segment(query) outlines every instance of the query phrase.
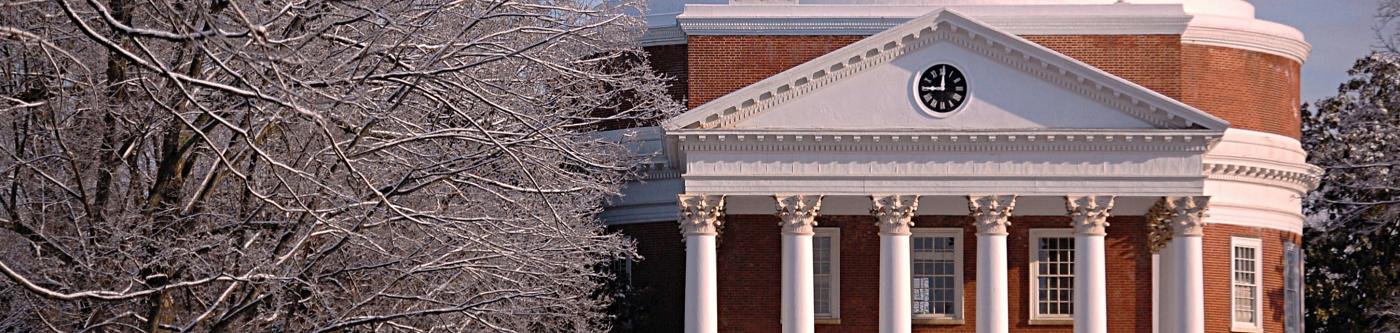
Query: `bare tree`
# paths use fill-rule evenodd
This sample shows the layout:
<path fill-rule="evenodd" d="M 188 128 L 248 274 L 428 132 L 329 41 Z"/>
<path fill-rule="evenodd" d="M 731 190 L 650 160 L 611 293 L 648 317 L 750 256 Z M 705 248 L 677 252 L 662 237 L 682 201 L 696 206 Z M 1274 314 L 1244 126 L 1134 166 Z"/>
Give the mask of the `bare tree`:
<path fill-rule="evenodd" d="M 595 222 L 601 200 L 614 193 L 635 162 L 619 145 L 588 133 L 616 126 L 647 123 L 680 108 L 665 96 L 663 80 L 650 72 L 635 41 L 642 29 L 639 4 L 631 1 L 513 0 L 444 1 L 344 1 L 0 0 L 0 242 L 0 290 L 0 324 L 14 330 L 183 332 L 188 331 L 589 331 L 606 329 L 607 295 L 595 292 L 610 275 L 598 267 L 630 253 L 631 244 Z"/>

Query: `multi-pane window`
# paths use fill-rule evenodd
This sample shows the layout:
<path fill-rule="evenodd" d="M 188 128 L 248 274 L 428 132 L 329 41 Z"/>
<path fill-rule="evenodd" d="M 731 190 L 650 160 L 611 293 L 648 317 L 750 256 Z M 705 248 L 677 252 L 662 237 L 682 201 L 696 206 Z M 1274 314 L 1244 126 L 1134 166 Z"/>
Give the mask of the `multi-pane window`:
<path fill-rule="evenodd" d="M 1074 261 L 1075 244 L 1071 229 L 1031 229 L 1030 257 L 1031 256 L 1032 319 L 1072 319 L 1073 311 Z"/>
<path fill-rule="evenodd" d="M 1302 263 L 1300 249 L 1297 244 L 1290 241 L 1284 244 L 1285 311 L 1285 333 L 1297 333 L 1302 332 L 1303 325 L 1302 298 Z"/>
<path fill-rule="evenodd" d="M 1251 331 L 1260 329 L 1261 286 L 1260 275 L 1260 253 L 1261 243 L 1258 239 L 1240 238 L 1233 238 L 1231 250 L 1232 298 L 1232 329 L 1237 330 Z"/>
<path fill-rule="evenodd" d="M 814 314 L 820 318 L 839 318 L 839 242 L 840 238 L 839 229 L 833 228 L 814 228 L 815 234 L 812 239 L 813 245 L 813 260 Z"/>
<path fill-rule="evenodd" d="M 962 288 L 961 255 L 961 239 L 962 229 L 942 228 L 915 228 L 911 239 L 912 313 L 917 318 L 946 319 L 961 319 Z"/>

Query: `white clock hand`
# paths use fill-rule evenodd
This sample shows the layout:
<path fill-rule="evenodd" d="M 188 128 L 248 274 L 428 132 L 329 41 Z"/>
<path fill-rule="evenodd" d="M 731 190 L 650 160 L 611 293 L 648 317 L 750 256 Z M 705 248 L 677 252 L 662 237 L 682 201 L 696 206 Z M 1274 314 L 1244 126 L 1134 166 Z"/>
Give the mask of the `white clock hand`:
<path fill-rule="evenodd" d="M 946 75 L 940 75 L 940 84 L 938 88 L 937 87 L 937 91 L 945 91 L 946 89 Z M 942 72 L 942 70 L 939 71 Z"/>

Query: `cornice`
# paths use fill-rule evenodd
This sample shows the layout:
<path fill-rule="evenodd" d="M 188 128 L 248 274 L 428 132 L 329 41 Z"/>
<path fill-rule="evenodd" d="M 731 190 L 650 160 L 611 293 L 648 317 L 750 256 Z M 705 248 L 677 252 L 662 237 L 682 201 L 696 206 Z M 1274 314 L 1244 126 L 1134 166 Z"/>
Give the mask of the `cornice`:
<path fill-rule="evenodd" d="M 1220 133 L 1211 131 L 1134 132 L 1094 132 L 1090 131 L 1070 132 L 949 132 L 927 133 L 855 132 L 756 132 L 734 131 L 681 131 L 669 133 L 682 152 L 707 151 L 802 151 L 825 152 L 878 151 L 1130 151 L 1152 152 L 1165 151 L 1203 152 L 1209 149 L 1210 143 L 1220 137 Z"/>
<path fill-rule="evenodd" d="M 1320 181 L 1321 168 L 1307 164 L 1307 171 L 1293 171 L 1263 166 L 1226 163 L 1207 163 L 1202 164 L 1204 173 L 1208 179 L 1214 179 L 1231 180 L 1266 184 L 1290 189 L 1302 193 L 1317 187 Z"/>
<path fill-rule="evenodd" d="M 1181 34 L 1191 18 L 1179 5 L 963 5 L 949 6 L 911 5 L 862 5 L 858 11 L 851 10 L 849 5 L 776 5 L 748 6 L 736 5 L 692 5 L 675 20 L 687 35 L 873 35 L 904 23 L 925 13 L 943 8 L 952 8 L 999 28 L 1018 35 L 1128 35 Z"/>
<path fill-rule="evenodd" d="M 1302 33 L 1292 27 L 1267 21 L 1205 15 L 1198 15 L 1191 22 L 1182 37 L 1182 43 L 1233 48 L 1278 55 L 1300 63 L 1306 60 L 1311 51 L 1311 45 L 1306 42 Z"/>
<path fill-rule="evenodd" d="M 804 96 L 841 79 L 890 61 L 906 53 L 926 47 L 936 42 L 951 42 L 1034 76 L 1117 109 L 1162 128 L 1202 128 L 1223 129 L 1229 126 L 1227 122 L 1172 99 L 1010 34 L 969 19 L 953 10 L 940 10 L 898 27 L 886 31 L 724 96 L 665 122 L 664 126 L 669 129 L 700 129 L 729 127 L 751 116 L 791 100 Z"/>

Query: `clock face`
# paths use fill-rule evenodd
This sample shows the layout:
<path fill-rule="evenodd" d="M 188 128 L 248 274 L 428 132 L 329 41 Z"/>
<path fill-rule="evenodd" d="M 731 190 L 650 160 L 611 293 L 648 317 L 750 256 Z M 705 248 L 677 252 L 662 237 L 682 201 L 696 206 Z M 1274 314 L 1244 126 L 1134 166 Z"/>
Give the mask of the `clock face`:
<path fill-rule="evenodd" d="M 962 72 L 954 66 L 947 64 L 935 64 L 922 72 L 915 84 L 915 91 L 919 100 L 928 110 L 938 113 L 948 113 L 956 110 L 964 104 L 969 94 L 967 82 Z"/>

